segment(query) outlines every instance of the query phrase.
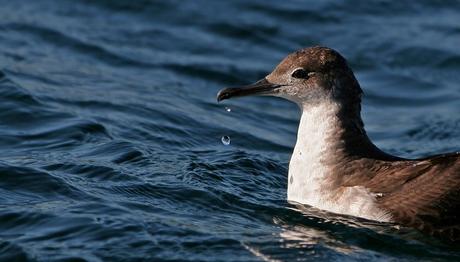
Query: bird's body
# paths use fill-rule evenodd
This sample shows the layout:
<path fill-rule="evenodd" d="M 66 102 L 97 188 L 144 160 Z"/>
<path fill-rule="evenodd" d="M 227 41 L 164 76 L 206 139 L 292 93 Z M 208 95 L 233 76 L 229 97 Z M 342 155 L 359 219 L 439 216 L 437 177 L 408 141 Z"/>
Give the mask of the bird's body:
<path fill-rule="evenodd" d="M 321 47 L 305 48 L 289 55 L 264 79 L 253 85 L 241 88 L 228 88 L 219 92 L 218 100 L 254 94 L 263 95 L 272 95 L 288 99 L 298 104 L 302 111 L 297 137 L 297 141 L 289 164 L 288 185 L 288 200 L 310 205 L 331 212 L 356 216 L 379 221 L 396 223 L 415 228 L 429 234 L 453 241 L 460 241 L 460 153 L 433 156 L 417 160 L 405 159 L 387 154 L 376 147 L 367 136 L 360 114 L 361 95 L 362 91 L 351 70 L 342 56 L 332 49 Z"/>

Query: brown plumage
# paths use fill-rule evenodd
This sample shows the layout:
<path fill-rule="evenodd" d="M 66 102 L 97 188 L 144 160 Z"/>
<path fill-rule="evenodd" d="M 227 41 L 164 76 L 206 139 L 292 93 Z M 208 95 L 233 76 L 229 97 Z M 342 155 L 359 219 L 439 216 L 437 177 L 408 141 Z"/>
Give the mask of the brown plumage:
<path fill-rule="evenodd" d="M 229 88 L 219 91 L 218 101 L 234 97 L 250 95 L 273 95 L 293 101 L 303 110 L 296 146 L 290 164 L 289 177 L 288 198 L 301 203 L 315 205 L 330 211 L 361 216 L 374 219 L 372 212 L 382 212 L 389 215 L 390 221 L 406 226 L 415 228 L 430 235 L 451 241 L 460 241 L 460 153 L 437 155 L 415 160 L 405 159 L 387 154 L 376 147 L 367 136 L 360 114 L 362 90 L 347 62 L 337 51 L 324 47 L 313 47 L 300 50 L 287 56 L 266 78 L 252 85 L 238 88 Z M 350 205 L 349 210 L 342 205 Z M 345 196 L 351 193 L 358 196 Z"/>
<path fill-rule="evenodd" d="M 395 161 L 382 163 L 380 171 L 374 172 L 372 177 L 362 184 L 374 192 L 383 194 L 378 200 L 379 205 L 390 211 L 393 217 L 394 221 L 403 225 L 413 227 L 426 233 L 452 241 L 460 241 L 460 153 L 454 153 L 445 155 L 435 156 L 419 160 Z"/>

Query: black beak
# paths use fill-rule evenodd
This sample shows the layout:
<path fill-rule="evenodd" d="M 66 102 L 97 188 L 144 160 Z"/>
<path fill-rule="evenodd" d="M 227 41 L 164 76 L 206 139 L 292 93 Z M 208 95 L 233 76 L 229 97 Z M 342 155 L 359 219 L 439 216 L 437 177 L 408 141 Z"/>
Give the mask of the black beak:
<path fill-rule="evenodd" d="M 232 98 L 233 97 L 239 97 L 253 95 L 264 95 L 269 94 L 275 89 L 284 85 L 273 84 L 268 81 L 265 78 L 260 80 L 253 84 L 245 86 L 239 87 L 226 88 L 219 91 L 217 95 L 217 101 L 219 102 L 223 100 Z"/>

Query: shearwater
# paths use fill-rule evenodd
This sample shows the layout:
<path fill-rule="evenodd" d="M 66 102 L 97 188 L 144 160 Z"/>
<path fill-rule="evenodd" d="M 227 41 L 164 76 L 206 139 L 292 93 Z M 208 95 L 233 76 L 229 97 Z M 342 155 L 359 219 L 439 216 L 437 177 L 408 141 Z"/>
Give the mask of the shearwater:
<path fill-rule="evenodd" d="M 337 51 L 326 47 L 310 47 L 290 54 L 265 78 L 251 85 L 224 89 L 217 94 L 217 101 L 231 98 L 252 95 L 269 95 L 284 98 L 296 103 L 302 111 L 295 147 L 289 165 L 287 199 L 291 201 L 309 205 L 332 212 L 360 217 L 378 221 L 395 223 L 414 228 L 431 235 L 452 241 L 460 241 L 460 152 L 433 156 L 420 159 L 407 159 L 390 155 L 382 151 L 371 142 L 364 129 L 364 125 L 360 115 L 362 90 L 347 62 Z"/>

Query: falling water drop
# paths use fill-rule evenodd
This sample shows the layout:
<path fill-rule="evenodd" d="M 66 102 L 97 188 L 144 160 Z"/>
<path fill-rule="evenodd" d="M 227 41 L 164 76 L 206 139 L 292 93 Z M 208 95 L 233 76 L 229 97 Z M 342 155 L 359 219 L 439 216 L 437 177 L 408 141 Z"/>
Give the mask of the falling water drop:
<path fill-rule="evenodd" d="M 231 141 L 229 136 L 222 136 L 221 140 L 223 144 L 227 146 L 231 144 L 230 143 Z"/>

